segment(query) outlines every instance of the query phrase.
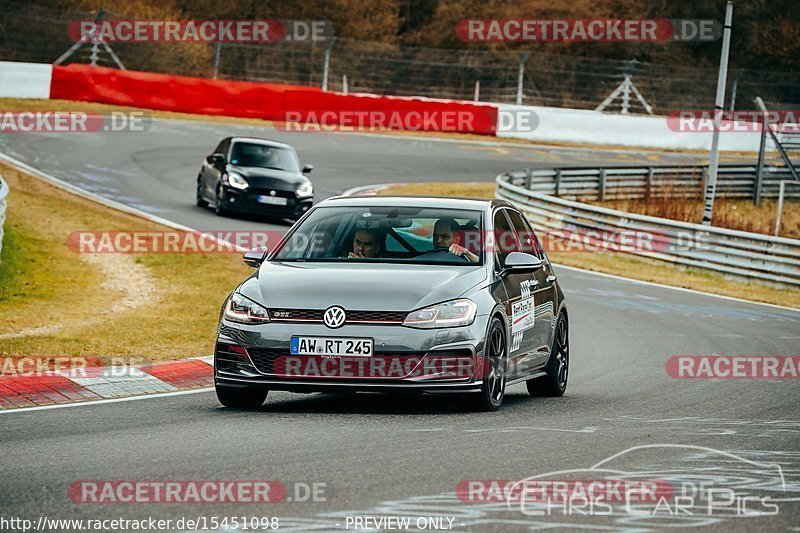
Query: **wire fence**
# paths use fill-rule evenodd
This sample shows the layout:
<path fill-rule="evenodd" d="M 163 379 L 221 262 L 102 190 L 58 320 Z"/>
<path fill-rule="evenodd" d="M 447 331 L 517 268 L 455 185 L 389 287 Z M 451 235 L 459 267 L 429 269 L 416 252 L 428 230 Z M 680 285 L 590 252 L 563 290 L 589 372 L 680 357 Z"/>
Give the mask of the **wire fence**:
<path fill-rule="evenodd" d="M 342 91 L 346 80 L 348 91 L 474 100 L 505 103 L 517 102 L 521 52 L 504 51 L 440 49 L 394 45 L 340 38 L 331 46 L 328 89 Z M 623 81 L 626 72 L 632 74 L 632 81 L 657 114 L 666 114 L 677 109 L 713 109 L 717 74 L 717 69 L 677 65 L 662 65 L 534 52 L 525 62 L 521 94 L 522 104 L 594 109 Z M 322 86 L 326 43 L 255 43 L 110 43 L 113 49 L 127 69 L 237 80 L 281 82 Z M 96 12 L 80 12 L 0 0 L 0 60 L 9 60 L 52 63 L 74 44 L 67 36 L 67 23 L 77 19 L 95 19 Z M 729 96 L 736 92 L 736 108 L 753 109 L 755 96 L 761 96 L 771 109 L 795 109 L 800 101 L 800 72 L 771 72 L 751 70 L 732 70 L 728 84 Z M 91 45 L 86 44 L 70 56 L 64 63 L 90 63 Z M 97 64 L 114 67 L 113 59 L 101 50 L 96 60 Z M 637 102 L 630 111 L 643 113 Z M 619 111 L 618 102 L 605 111 Z M 106 19 L 124 18 L 107 12 Z"/>

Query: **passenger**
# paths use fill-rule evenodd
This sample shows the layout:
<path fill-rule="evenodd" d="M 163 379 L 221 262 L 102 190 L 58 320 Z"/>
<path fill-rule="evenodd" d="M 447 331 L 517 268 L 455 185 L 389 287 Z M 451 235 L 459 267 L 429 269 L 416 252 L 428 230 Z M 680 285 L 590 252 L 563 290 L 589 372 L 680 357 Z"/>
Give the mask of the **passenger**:
<path fill-rule="evenodd" d="M 433 241 L 434 248 L 439 248 L 446 249 L 451 253 L 457 256 L 465 257 L 469 262 L 474 263 L 479 262 L 479 257 L 459 244 L 461 238 L 459 234 L 461 228 L 457 221 L 451 218 L 446 217 L 438 220 L 434 226 Z"/>
<path fill-rule="evenodd" d="M 355 234 L 353 242 L 353 250 L 348 254 L 348 258 L 374 258 L 382 256 L 385 246 L 385 235 L 380 231 L 376 229 L 358 229 Z"/>

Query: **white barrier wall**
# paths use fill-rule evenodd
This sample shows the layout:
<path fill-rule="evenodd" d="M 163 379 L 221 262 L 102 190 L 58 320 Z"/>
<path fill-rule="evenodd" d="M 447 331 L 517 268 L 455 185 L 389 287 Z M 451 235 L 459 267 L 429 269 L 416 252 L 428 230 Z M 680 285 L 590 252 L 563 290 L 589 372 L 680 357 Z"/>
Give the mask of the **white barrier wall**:
<path fill-rule="evenodd" d="M 689 149 L 710 150 L 712 133 L 673 132 L 668 126 L 667 116 L 657 116 L 609 114 L 587 110 L 499 104 L 497 136 L 503 138 L 518 138 L 536 141 L 602 145 L 611 145 L 665 149 Z M 727 151 L 759 151 L 760 136 L 758 132 L 724 133 L 720 133 L 720 149 Z M 521 126 L 519 120 L 527 114 L 533 114 L 537 118 Z"/>
<path fill-rule="evenodd" d="M 50 90 L 52 75 L 52 64 L 43 64 L 0 61 L 0 97 L 9 98 L 35 98 L 48 99 L 50 95 Z"/>

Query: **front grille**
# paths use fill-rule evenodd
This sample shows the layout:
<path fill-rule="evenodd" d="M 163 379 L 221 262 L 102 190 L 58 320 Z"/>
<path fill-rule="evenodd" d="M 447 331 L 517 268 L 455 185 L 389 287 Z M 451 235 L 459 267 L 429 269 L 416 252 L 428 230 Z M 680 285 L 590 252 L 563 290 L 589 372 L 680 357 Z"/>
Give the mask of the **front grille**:
<path fill-rule="evenodd" d="M 407 315 L 407 312 L 388 311 L 346 311 L 346 324 L 401 324 Z M 277 322 L 307 322 L 309 321 L 323 323 L 323 318 L 324 310 L 294 309 L 270 309 L 269 312 L 270 319 Z"/>
<path fill-rule="evenodd" d="M 288 355 L 286 350 L 260 348 L 255 347 L 246 349 L 254 365 L 259 372 L 269 374 L 273 373 L 273 364 L 279 357 Z"/>

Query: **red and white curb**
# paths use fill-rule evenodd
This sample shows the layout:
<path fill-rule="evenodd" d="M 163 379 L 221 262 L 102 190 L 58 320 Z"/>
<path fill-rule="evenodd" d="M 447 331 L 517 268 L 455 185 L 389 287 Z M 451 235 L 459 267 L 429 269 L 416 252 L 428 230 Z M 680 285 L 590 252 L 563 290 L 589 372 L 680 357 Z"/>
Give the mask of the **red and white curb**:
<path fill-rule="evenodd" d="M 54 373 L 43 375 L 24 376 L 12 375 L 0 375 L 0 410 L 37 407 L 96 400 L 107 400 L 174 392 L 213 386 L 213 357 L 206 357 L 180 361 L 152 363 L 128 368 L 122 373 L 116 367 L 88 368 L 74 376 L 69 373 Z"/>

